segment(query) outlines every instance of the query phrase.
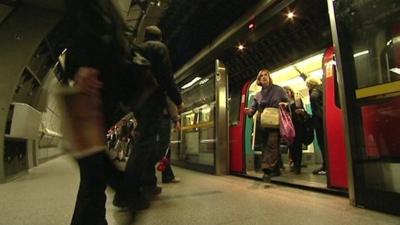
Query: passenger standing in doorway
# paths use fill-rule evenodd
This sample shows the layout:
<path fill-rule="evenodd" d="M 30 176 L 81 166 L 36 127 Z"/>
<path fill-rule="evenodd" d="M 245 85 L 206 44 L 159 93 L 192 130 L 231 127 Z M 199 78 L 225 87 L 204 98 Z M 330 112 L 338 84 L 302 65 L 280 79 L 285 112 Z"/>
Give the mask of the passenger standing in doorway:
<path fill-rule="evenodd" d="M 308 77 L 306 80 L 306 84 L 309 90 L 309 94 L 312 112 L 312 120 L 314 128 L 315 128 L 318 145 L 321 151 L 322 159 L 322 166 L 311 173 L 318 175 L 326 175 L 326 161 L 325 142 L 324 138 L 323 115 L 323 94 L 322 83 L 320 79 L 313 77 Z"/>
<path fill-rule="evenodd" d="M 178 115 L 170 115 L 173 114 L 179 114 L 183 108 L 182 98 L 173 78 L 172 68 L 169 55 L 169 51 L 166 45 L 162 41 L 162 31 L 156 26 L 149 26 L 145 28 L 145 41 L 141 47 L 142 53 L 152 64 L 152 72 L 165 94 L 164 100 L 168 99 L 170 105 L 168 107 L 168 103 L 163 106 L 163 114 L 158 132 L 158 151 L 153 154 L 151 162 L 148 164 L 148 168 L 143 179 L 145 185 L 155 188 L 155 190 L 160 189 L 156 187 L 157 181 L 155 168 L 155 164 L 162 158 L 170 144 L 171 118 L 175 119 L 178 123 Z M 179 181 L 175 177 L 170 166 L 168 166 L 161 176 L 164 183 Z M 176 113 L 171 113 L 171 107 L 176 107 Z"/>
<path fill-rule="evenodd" d="M 261 127 L 260 116 L 264 109 L 270 107 L 275 108 L 279 108 L 281 104 L 286 104 L 289 100 L 285 90 L 281 87 L 273 84 L 273 82 L 270 76 L 270 72 L 266 69 L 261 69 L 257 76 L 257 85 L 261 86 L 262 90 L 255 95 L 251 108 L 245 108 L 245 112 L 250 118 L 258 111 L 256 123 L 256 134 L 255 140 L 257 144 L 263 146 L 262 157 L 262 169 L 264 173 L 263 178 L 264 181 L 269 182 L 271 177 L 278 176 L 280 175 L 280 169 L 278 164 L 279 154 L 279 128 L 265 128 Z"/>
<path fill-rule="evenodd" d="M 75 115 L 65 114 L 63 119 L 70 122 L 64 124 L 70 126 L 69 135 L 81 142 L 73 143 L 72 152 L 79 166 L 80 174 L 80 184 L 71 225 L 107 225 L 105 214 L 105 206 L 106 198 L 105 191 L 107 184 L 115 189 L 120 188 L 119 183 L 122 179 L 123 173 L 116 169 L 106 153 L 106 145 L 105 141 L 106 129 L 111 127 L 116 121 L 112 114 L 115 110 L 123 95 L 119 87 L 126 85 L 121 82 L 125 73 L 124 69 L 129 57 L 128 43 L 123 37 L 124 23 L 113 3 L 109 0 L 65 0 L 66 10 L 66 31 L 67 48 L 65 64 L 66 75 L 65 79 L 75 80 L 75 86 L 77 91 L 75 103 L 85 102 L 90 104 L 74 104 L 67 110 Z M 93 121 L 93 115 L 96 117 L 95 130 L 89 121 Z M 88 136 L 88 126 L 92 126 L 91 132 Z M 78 148 L 83 145 L 87 148 Z"/>
<path fill-rule="evenodd" d="M 301 173 L 302 151 L 302 144 L 304 137 L 304 122 L 305 110 L 301 98 L 296 98 L 293 90 L 290 86 L 286 86 L 282 88 L 284 88 L 289 98 L 289 107 L 291 115 L 293 125 L 295 129 L 295 138 L 293 143 L 289 147 L 290 155 L 293 161 L 293 171 L 296 175 Z"/>

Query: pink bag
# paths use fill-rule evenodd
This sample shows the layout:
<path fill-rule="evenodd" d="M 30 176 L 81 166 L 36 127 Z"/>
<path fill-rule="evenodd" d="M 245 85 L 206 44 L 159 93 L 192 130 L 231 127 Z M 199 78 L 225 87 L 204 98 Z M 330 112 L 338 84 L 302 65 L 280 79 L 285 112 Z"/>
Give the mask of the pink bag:
<path fill-rule="evenodd" d="M 295 136 L 295 131 L 290 114 L 286 110 L 284 107 L 285 106 L 280 106 L 280 132 L 281 138 L 285 140 L 288 145 L 292 144 L 294 142 Z"/>

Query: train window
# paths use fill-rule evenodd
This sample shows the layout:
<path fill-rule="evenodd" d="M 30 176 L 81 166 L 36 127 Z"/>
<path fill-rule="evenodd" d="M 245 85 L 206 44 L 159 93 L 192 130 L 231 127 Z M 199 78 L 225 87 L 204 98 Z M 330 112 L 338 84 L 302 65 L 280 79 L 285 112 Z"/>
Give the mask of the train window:
<path fill-rule="evenodd" d="M 182 97 L 186 107 L 186 112 L 182 113 L 181 139 L 174 142 L 180 144 L 173 146 L 173 153 L 174 159 L 186 163 L 207 166 L 214 166 L 215 136 L 215 126 L 214 122 L 215 114 L 215 83 L 214 74 L 204 77 L 192 86 L 182 91 Z"/>
<path fill-rule="evenodd" d="M 241 96 L 241 89 L 239 88 L 233 88 L 231 91 L 229 99 L 229 117 L 230 125 L 235 125 L 239 122 L 240 118 L 240 114 Z"/>
<path fill-rule="evenodd" d="M 356 0 L 351 1 L 337 1 L 335 5 L 335 10 L 337 12 L 337 20 L 347 35 L 346 41 L 348 41 L 352 49 L 353 58 L 355 67 L 357 87 L 361 88 L 400 80 L 400 1 L 396 0 L 376 0 L 372 1 Z"/>

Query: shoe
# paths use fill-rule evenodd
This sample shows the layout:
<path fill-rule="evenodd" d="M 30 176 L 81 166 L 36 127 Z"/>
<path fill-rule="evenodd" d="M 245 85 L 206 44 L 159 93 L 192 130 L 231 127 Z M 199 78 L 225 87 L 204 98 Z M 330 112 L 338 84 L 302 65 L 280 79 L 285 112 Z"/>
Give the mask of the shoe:
<path fill-rule="evenodd" d="M 270 172 L 269 176 L 272 177 L 276 177 L 281 175 L 281 171 L 278 169 L 274 169 Z"/>
<path fill-rule="evenodd" d="M 318 171 L 317 175 L 325 175 L 328 173 L 324 170 L 319 170 L 321 171 Z"/>
<path fill-rule="evenodd" d="M 147 198 L 151 198 L 151 196 L 159 195 L 162 191 L 162 188 L 158 186 L 145 186 L 141 188 L 141 191 L 143 195 Z"/>
<path fill-rule="evenodd" d="M 299 168 L 294 168 L 293 171 L 293 173 L 297 175 L 301 174 L 301 169 Z"/>
<path fill-rule="evenodd" d="M 174 178 L 170 180 L 163 180 L 162 183 L 179 183 L 181 181 L 180 178 L 174 177 L 176 178 Z"/>
<path fill-rule="evenodd" d="M 150 206 L 150 202 L 147 200 L 143 198 L 138 198 L 140 199 L 135 199 L 132 203 L 128 205 L 128 209 L 131 211 L 138 211 L 148 209 Z"/>
<path fill-rule="evenodd" d="M 323 171 L 325 169 L 321 168 L 319 168 L 314 170 L 313 169 L 312 174 L 317 175 L 318 175 L 319 171 Z"/>
<path fill-rule="evenodd" d="M 143 194 L 134 195 L 137 197 L 132 196 L 129 198 L 125 196 L 123 197 L 120 195 L 115 194 L 112 203 L 114 206 L 120 208 L 120 210 L 127 210 L 132 211 L 132 212 L 146 209 L 150 207 L 150 205 L 149 200 L 145 198 Z M 127 200 L 130 199 L 129 201 Z"/>
<path fill-rule="evenodd" d="M 151 195 L 158 195 L 162 192 L 162 188 L 158 186 L 157 186 L 155 187 L 154 187 L 151 193 L 153 194 Z"/>
<path fill-rule="evenodd" d="M 268 174 L 264 174 L 262 178 L 262 181 L 266 183 L 271 183 L 271 178 Z"/>

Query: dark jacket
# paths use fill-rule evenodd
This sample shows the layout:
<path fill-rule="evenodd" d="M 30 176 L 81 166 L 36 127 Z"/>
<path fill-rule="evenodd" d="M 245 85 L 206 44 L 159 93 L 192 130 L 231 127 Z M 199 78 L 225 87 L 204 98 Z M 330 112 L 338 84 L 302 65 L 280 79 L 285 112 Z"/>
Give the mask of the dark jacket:
<path fill-rule="evenodd" d="M 322 85 L 319 85 L 310 90 L 309 91 L 310 101 L 312 112 L 312 118 L 314 127 L 318 128 L 323 126 L 323 96 Z"/>
<path fill-rule="evenodd" d="M 125 25 L 116 8 L 110 0 L 65 0 L 66 14 L 64 21 L 65 25 L 66 47 L 67 49 L 65 59 L 65 75 L 62 80 L 74 79 L 75 72 L 81 67 L 90 67 L 99 70 L 100 74 L 99 78 L 103 85 L 101 92 L 101 97 L 103 110 L 105 117 L 106 126 L 110 126 L 120 119 L 124 115 L 117 110 L 119 102 L 124 98 L 131 98 L 134 93 L 130 96 L 126 95 L 134 90 L 138 90 L 136 82 L 134 78 L 136 71 L 127 69 L 130 58 L 130 51 L 127 40 L 124 35 Z"/>
<path fill-rule="evenodd" d="M 295 113 L 296 109 L 303 109 L 304 111 L 304 105 L 302 100 L 300 99 L 302 98 L 298 98 L 293 101 L 290 101 L 289 104 L 289 108 L 293 125 L 295 129 L 295 134 L 296 134 L 294 142 L 297 143 L 302 143 L 304 138 L 305 122 L 305 115 Z"/>
<path fill-rule="evenodd" d="M 176 105 L 180 105 L 182 103 L 182 99 L 174 80 L 173 76 L 171 63 L 167 46 L 159 41 L 151 40 L 146 42 L 140 46 L 142 51 L 141 53 L 150 61 L 152 65 L 151 68 L 152 72 L 158 83 L 161 88 Z"/>
<path fill-rule="evenodd" d="M 248 117 L 252 117 L 256 111 L 262 112 L 264 108 L 269 107 L 279 108 L 279 103 L 282 102 L 288 102 L 289 100 L 287 94 L 283 88 L 277 85 L 271 84 L 273 85 L 267 86 L 269 87 L 264 88 L 254 96 L 251 108 L 254 112 Z"/>
<path fill-rule="evenodd" d="M 102 79 L 108 79 L 109 76 L 116 76 L 109 72 L 111 67 L 118 67 L 118 65 L 127 61 L 129 54 L 128 43 L 123 34 L 125 26 L 123 21 L 113 3 L 109 0 L 65 0 L 66 10 L 66 15 L 65 19 L 66 25 L 67 44 L 66 63 L 66 73 L 71 80 L 77 69 L 84 66 L 95 68 L 101 70 Z"/>

